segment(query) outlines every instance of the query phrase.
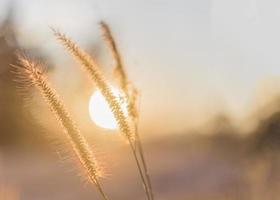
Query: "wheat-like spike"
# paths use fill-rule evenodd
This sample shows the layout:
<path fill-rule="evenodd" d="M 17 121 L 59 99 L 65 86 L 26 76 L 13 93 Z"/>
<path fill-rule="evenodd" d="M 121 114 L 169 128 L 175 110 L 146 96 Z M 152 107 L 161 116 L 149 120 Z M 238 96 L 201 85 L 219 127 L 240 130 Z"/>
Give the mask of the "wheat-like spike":
<path fill-rule="evenodd" d="M 123 90 L 126 92 L 128 90 L 127 85 L 128 87 L 128 81 L 127 76 L 123 67 L 122 60 L 116 44 L 114 40 L 110 29 L 108 25 L 103 21 L 102 20 L 99 24 L 103 35 L 103 37 L 107 44 L 111 53 L 115 63 L 115 67 L 114 72 L 118 75 L 121 88 Z"/>
<path fill-rule="evenodd" d="M 18 75 L 18 79 L 35 86 L 39 90 L 45 101 L 49 106 L 52 112 L 63 128 L 72 147 L 76 155 L 84 168 L 89 179 L 92 183 L 96 185 L 103 198 L 107 200 L 108 199 L 104 193 L 102 189 L 98 179 L 101 175 L 101 170 L 93 153 L 87 142 L 80 132 L 71 118 L 63 103 L 60 99 L 56 92 L 49 84 L 41 69 L 43 67 L 38 63 L 29 59 L 25 56 L 17 54 L 17 58 L 18 56 L 19 65 L 12 65 L 15 69 L 15 73 Z"/>
<path fill-rule="evenodd" d="M 134 119 L 138 117 L 138 112 L 136 106 L 136 104 L 138 93 L 137 89 L 132 85 L 128 78 L 123 64 L 122 59 L 115 41 L 109 26 L 103 21 L 102 20 L 99 24 L 101 29 L 104 41 L 106 42 L 115 63 L 114 74 L 118 75 L 117 76 L 120 87 L 122 89 L 126 96 L 127 102 L 127 109 L 130 116 Z"/>
<path fill-rule="evenodd" d="M 90 56 L 74 42 L 64 34 L 63 34 L 56 30 L 53 30 L 56 37 L 61 43 L 83 67 L 85 69 L 89 76 L 95 83 L 99 89 L 106 100 L 113 114 L 122 133 L 126 136 L 129 141 L 134 141 L 134 136 L 130 128 L 129 124 L 125 115 L 121 108 L 120 101 L 119 103 L 118 99 L 113 93 L 108 82 L 104 77 L 104 76 L 100 70 L 98 65 L 96 61 Z"/>
<path fill-rule="evenodd" d="M 138 125 L 139 113 L 137 104 L 139 93 L 138 95 L 138 91 L 134 86 L 129 80 L 124 67 L 123 64 L 118 48 L 111 31 L 109 26 L 103 21 L 100 22 L 100 27 L 103 34 L 103 37 L 111 53 L 116 65 L 114 71 L 117 76 L 120 87 L 124 92 L 126 97 L 127 103 L 127 108 L 129 115 L 134 123 L 135 143 L 135 147 L 138 147 L 140 158 L 142 162 L 144 172 L 147 182 L 151 200 L 155 199 L 154 198 L 153 191 L 149 174 L 147 166 L 145 159 L 140 137 L 138 131 Z M 138 158 L 136 158 L 136 162 L 138 162 Z M 141 170 L 143 169 L 138 169 Z"/>

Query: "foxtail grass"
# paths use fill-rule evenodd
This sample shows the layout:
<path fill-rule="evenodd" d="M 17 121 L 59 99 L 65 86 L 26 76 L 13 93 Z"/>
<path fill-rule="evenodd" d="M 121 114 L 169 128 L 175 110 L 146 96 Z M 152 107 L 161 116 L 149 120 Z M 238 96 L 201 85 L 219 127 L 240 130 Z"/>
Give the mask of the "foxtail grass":
<path fill-rule="evenodd" d="M 114 70 L 114 74 L 115 74 L 118 81 L 120 87 L 123 92 L 125 93 L 127 102 L 127 109 L 130 116 L 134 119 L 138 118 L 138 112 L 136 106 L 138 92 L 136 89 L 129 80 L 127 76 L 126 72 L 124 68 L 122 59 L 120 54 L 118 48 L 111 31 L 108 25 L 103 21 L 102 20 L 99 24 L 101 29 L 104 41 L 106 42 L 114 61 L 115 65 Z"/>
<path fill-rule="evenodd" d="M 118 79 L 119 85 L 125 94 L 127 101 L 127 108 L 129 115 L 134 123 L 135 141 L 135 146 L 136 150 L 138 149 L 143 169 L 141 168 L 143 174 L 145 174 L 145 181 L 147 182 L 147 186 L 149 190 L 150 199 L 153 200 L 154 196 L 151 181 L 144 155 L 142 144 L 138 130 L 139 118 L 139 113 L 137 105 L 138 97 L 138 92 L 136 88 L 129 80 L 125 69 L 123 63 L 119 50 L 109 26 L 102 20 L 99 24 L 101 29 L 104 40 L 106 42 L 115 63 L 114 73 Z"/>
<path fill-rule="evenodd" d="M 70 116 L 64 104 L 56 92 L 50 85 L 47 80 L 43 72 L 42 68 L 43 66 L 37 62 L 26 57 L 26 56 L 18 54 L 18 65 L 12 65 L 14 68 L 14 72 L 21 84 L 26 84 L 29 86 L 35 86 L 40 93 L 66 134 L 69 142 L 75 154 L 86 172 L 87 177 L 91 183 L 95 185 L 104 200 L 108 200 L 108 198 L 103 190 L 99 181 L 102 171 L 98 164 L 97 160 L 92 150 L 86 140 L 83 136 Z"/>
<path fill-rule="evenodd" d="M 141 165 L 139 160 L 137 154 L 135 147 L 135 134 L 132 130 L 128 120 L 121 108 L 121 104 L 117 97 L 113 93 L 109 83 L 106 79 L 99 66 L 96 60 L 87 53 L 81 48 L 77 44 L 64 34 L 58 31 L 53 29 L 55 36 L 60 42 L 71 54 L 82 67 L 86 71 L 90 78 L 95 83 L 107 102 L 117 122 L 118 126 L 121 131 L 126 137 L 129 143 L 138 168 L 144 189 L 148 200 L 150 199 L 149 190 L 142 170 L 141 169 Z"/>
<path fill-rule="evenodd" d="M 114 70 L 115 74 L 119 77 L 119 83 L 122 90 L 126 91 L 128 90 L 127 85 L 128 87 L 128 82 L 126 74 L 124 69 L 123 66 L 121 57 L 117 48 L 117 46 L 114 40 L 109 27 L 105 22 L 101 21 L 99 24 L 103 35 L 103 37 L 108 46 L 112 56 L 115 62 L 115 66 Z"/>
<path fill-rule="evenodd" d="M 103 22 L 100 23 L 103 32 L 104 38 L 108 45 L 110 49 L 116 65 L 115 70 L 115 74 L 117 74 L 121 90 L 125 93 L 126 98 L 127 102 L 127 108 L 129 115 L 133 121 L 134 127 L 132 128 L 130 124 L 128 119 L 121 108 L 121 104 L 119 100 L 113 93 L 109 83 L 106 79 L 99 66 L 96 60 L 87 53 L 81 48 L 77 44 L 64 34 L 58 31 L 53 29 L 55 36 L 60 42 L 71 54 L 87 73 L 91 79 L 97 86 L 106 100 L 116 120 L 120 130 L 126 137 L 130 145 L 133 155 L 135 159 L 145 192 L 148 200 L 153 200 L 153 193 L 151 183 L 146 164 L 140 139 L 138 132 L 138 112 L 136 108 L 137 96 L 137 91 L 128 81 L 127 76 L 123 67 L 122 61 L 115 42 L 113 38 L 110 30 L 108 26 Z M 139 150 L 139 156 L 137 150 Z"/>
<path fill-rule="evenodd" d="M 123 110 L 122 110 L 120 102 L 118 101 L 118 97 L 115 96 L 111 88 L 109 82 L 105 78 L 102 72 L 100 71 L 99 66 L 95 59 L 94 59 L 73 41 L 64 34 L 58 31 L 53 29 L 55 36 L 58 40 L 71 54 L 83 68 L 87 73 L 92 81 L 96 84 L 101 93 L 106 100 L 114 116 L 121 131 L 126 137 L 130 141 L 134 141 L 134 135 L 131 129 Z"/>

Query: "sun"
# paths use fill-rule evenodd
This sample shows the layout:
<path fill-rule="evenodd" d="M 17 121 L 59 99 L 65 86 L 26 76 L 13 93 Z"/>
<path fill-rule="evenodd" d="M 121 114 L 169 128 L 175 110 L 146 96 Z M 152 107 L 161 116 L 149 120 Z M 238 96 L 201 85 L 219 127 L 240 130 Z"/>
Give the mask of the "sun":
<path fill-rule="evenodd" d="M 89 111 L 90 117 L 93 122 L 100 127 L 107 129 L 117 129 L 117 123 L 112 112 L 111 111 L 109 106 L 107 102 L 99 90 L 96 90 L 92 95 L 90 98 L 89 105 Z M 120 98 L 122 96 L 121 92 L 117 89 L 116 88 L 112 88 L 113 94 Z M 121 101 L 121 107 L 125 115 L 127 116 L 126 105 L 125 101 Z"/>

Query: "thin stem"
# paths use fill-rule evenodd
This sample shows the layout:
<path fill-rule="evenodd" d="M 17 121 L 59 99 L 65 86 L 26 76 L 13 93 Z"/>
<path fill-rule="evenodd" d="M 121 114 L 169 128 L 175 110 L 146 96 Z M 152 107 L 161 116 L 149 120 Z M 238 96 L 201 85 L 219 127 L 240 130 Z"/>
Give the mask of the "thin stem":
<path fill-rule="evenodd" d="M 139 161 L 135 147 L 132 142 L 132 141 L 129 140 L 129 142 L 134 158 L 136 162 L 137 166 L 140 176 L 140 177 L 142 181 L 143 188 L 144 188 L 147 199 L 150 200 L 150 196 L 148 187 L 146 182 L 145 177 L 143 173 L 141 165 Z"/>
<path fill-rule="evenodd" d="M 141 140 L 140 135 L 138 130 L 139 118 L 139 114 L 133 117 L 132 118 L 134 126 L 135 140 L 135 145 L 136 151 L 138 148 L 140 157 L 144 170 L 145 178 L 146 178 L 148 185 L 149 192 L 151 200 L 154 200 L 154 195 L 153 191 L 150 177 L 148 169 L 145 158 Z M 139 97 L 138 105 L 136 106 L 138 111 L 139 107 L 140 109 L 140 104 L 141 102 Z"/>
<path fill-rule="evenodd" d="M 103 190 L 98 180 L 96 183 L 96 186 L 101 195 L 104 200 L 109 200 L 109 199 Z"/>
<path fill-rule="evenodd" d="M 151 198 L 151 200 L 154 200 L 154 196 L 151 182 L 150 177 L 147 166 L 145 159 L 142 145 L 140 137 L 138 131 L 138 126 L 139 125 L 135 124 L 135 136 L 136 144 L 139 150 L 140 157 L 143 165 L 145 175 L 148 185 L 149 191 Z"/>

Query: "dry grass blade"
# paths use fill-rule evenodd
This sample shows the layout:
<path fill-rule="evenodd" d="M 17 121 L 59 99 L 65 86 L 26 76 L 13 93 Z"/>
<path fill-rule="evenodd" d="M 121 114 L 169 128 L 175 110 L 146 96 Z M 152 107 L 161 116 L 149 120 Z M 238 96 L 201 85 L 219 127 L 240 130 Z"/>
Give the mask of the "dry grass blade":
<path fill-rule="evenodd" d="M 96 185 L 97 188 L 104 200 L 108 199 L 105 194 L 99 182 L 99 178 L 101 174 L 101 170 L 98 165 L 97 161 L 91 149 L 85 139 L 80 132 L 71 118 L 63 103 L 57 95 L 55 90 L 50 86 L 43 73 L 41 69 L 41 65 L 37 62 L 33 61 L 22 55 L 18 55 L 19 65 L 17 66 L 13 66 L 17 75 L 18 79 L 24 83 L 28 83 L 36 87 L 39 91 L 50 108 L 52 112 L 63 128 L 67 136 L 68 140 L 80 162 L 85 170 L 88 177 L 91 182 Z"/>
<path fill-rule="evenodd" d="M 134 141 L 134 136 L 130 128 L 129 124 L 125 115 L 122 109 L 117 97 L 113 94 L 112 89 L 111 89 L 109 84 L 105 79 L 103 75 L 99 69 L 97 62 L 87 54 L 84 50 L 79 47 L 69 38 L 65 35 L 55 30 L 53 30 L 56 37 L 66 48 L 72 55 L 81 65 L 85 69 L 89 76 L 94 82 L 97 86 L 108 103 L 111 110 L 114 115 L 115 118 L 122 133 L 127 137 L 128 141 Z"/>

